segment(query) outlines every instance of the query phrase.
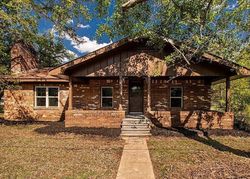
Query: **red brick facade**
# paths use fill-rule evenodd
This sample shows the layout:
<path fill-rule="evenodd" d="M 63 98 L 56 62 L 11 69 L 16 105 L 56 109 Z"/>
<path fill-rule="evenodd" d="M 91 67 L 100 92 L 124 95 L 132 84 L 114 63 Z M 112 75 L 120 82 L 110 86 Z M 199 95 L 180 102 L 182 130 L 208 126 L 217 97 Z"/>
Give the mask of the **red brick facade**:
<path fill-rule="evenodd" d="M 28 119 L 46 121 L 54 121 L 65 120 L 65 125 L 68 126 L 95 127 L 102 127 L 119 128 L 122 120 L 129 111 L 129 94 L 128 90 L 129 78 L 124 78 L 123 83 L 122 110 L 118 108 L 120 103 L 119 84 L 119 78 L 89 78 L 89 79 L 73 83 L 73 110 L 68 110 L 68 100 L 69 88 L 67 83 L 25 83 L 21 84 L 21 89 L 5 91 L 5 119 L 18 120 Z M 210 85 L 206 84 L 205 80 L 200 79 L 184 80 L 173 80 L 169 81 L 166 79 L 160 78 L 152 78 L 151 83 L 151 112 L 147 111 L 148 94 L 147 81 L 145 77 L 144 82 L 143 104 L 144 102 L 144 114 L 161 124 L 162 127 L 180 126 L 192 128 L 200 127 L 205 128 L 209 127 L 214 128 L 233 128 L 233 113 L 204 112 L 210 110 Z M 35 93 L 34 91 L 36 86 L 58 86 L 60 90 L 59 94 L 59 108 L 36 108 L 34 103 L 35 99 Z M 183 88 L 183 107 L 178 109 L 179 108 L 170 108 L 170 88 L 177 86 Z M 101 87 L 113 87 L 113 108 L 101 108 Z"/>
<path fill-rule="evenodd" d="M 11 69 L 12 73 L 17 73 L 26 72 L 32 69 L 35 69 L 39 67 L 37 59 L 35 49 L 34 51 L 33 47 L 28 45 L 23 42 L 19 42 L 15 44 L 14 44 L 12 48 L 11 49 Z"/>
<path fill-rule="evenodd" d="M 240 75 L 250 75 L 250 70 L 235 64 L 230 64 L 224 60 L 210 54 L 203 54 L 198 63 L 194 58 L 190 67 L 180 65 L 181 63 L 173 65 L 167 64 L 164 58 L 175 50 L 168 43 L 162 52 L 148 46 L 145 40 L 128 40 L 122 40 L 72 61 L 52 69 L 38 69 L 37 59 L 35 54 L 29 46 L 19 43 L 13 46 L 11 53 L 12 60 L 11 68 L 14 75 L 10 77 L 11 80 L 16 78 L 20 83 L 21 89 L 5 90 L 4 95 L 5 100 L 4 105 L 5 118 L 11 120 L 31 120 L 54 121 L 64 120 L 67 126 L 96 127 L 102 127 L 119 128 L 122 120 L 131 110 L 131 104 L 136 103 L 144 114 L 163 127 L 179 126 L 192 128 L 199 127 L 205 128 L 209 127 L 214 128 L 233 128 L 233 113 L 222 113 L 209 111 L 211 106 L 211 83 L 226 79 L 227 83 L 226 88 L 226 104 L 228 104 L 230 97 L 230 77 L 237 77 Z M 37 108 L 35 105 L 35 86 L 53 86 L 59 87 L 59 106 L 51 108 Z M 101 94 L 102 87 L 112 87 L 113 91 L 112 96 L 112 107 L 103 108 L 101 104 L 102 99 Z M 133 79 L 137 79 L 144 84 L 139 87 L 143 88 L 143 92 L 135 96 L 140 96 L 138 104 L 137 103 L 137 98 L 132 98 L 135 101 L 131 103 L 131 92 L 130 86 Z M 181 105 L 177 108 L 171 106 L 171 88 L 177 88 L 181 88 Z M 225 109 L 229 112 L 229 106 Z M 170 80 L 171 77 L 175 77 L 174 79 Z"/>
<path fill-rule="evenodd" d="M 21 89 L 5 90 L 4 93 L 4 115 L 5 119 L 12 120 L 25 120 L 46 121 L 55 121 L 64 120 L 65 118 L 64 116 L 67 109 L 68 91 L 68 84 L 66 83 L 24 83 L 19 86 L 16 86 Z M 51 108 L 43 108 L 39 107 L 39 108 L 35 107 L 35 86 L 58 86 L 59 88 L 59 107 Z"/>
<path fill-rule="evenodd" d="M 85 127 L 98 128 L 102 127 L 109 128 L 120 128 L 122 120 L 123 119 L 125 118 L 125 113 L 124 111 L 112 110 L 68 110 L 67 112 L 66 110 L 66 115 L 65 126 L 68 127 L 76 126 L 79 127 Z"/>
<path fill-rule="evenodd" d="M 151 119 L 154 124 L 158 126 L 167 128 L 172 127 L 178 127 L 195 128 L 199 128 L 208 129 L 206 128 L 215 129 L 233 129 L 234 123 L 234 114 L 231 112 L 221 112 L 211 111 L 196 110 L 192 111 L 178 111 L 173 112 L 169 111 L 152 111 L 146 114 Z"/>

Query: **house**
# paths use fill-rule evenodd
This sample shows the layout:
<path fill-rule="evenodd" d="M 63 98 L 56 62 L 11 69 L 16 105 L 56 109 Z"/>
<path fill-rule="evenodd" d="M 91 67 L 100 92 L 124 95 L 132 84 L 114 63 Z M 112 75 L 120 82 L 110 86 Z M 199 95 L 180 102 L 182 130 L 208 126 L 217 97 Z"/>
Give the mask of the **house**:
<path fill-rule="evenodd" d="M 209 53 L 204 53 L 202 57 L 198 59 L 193 59 L 190 66 L 186 66 L 181 64 L 167 64 L 163 57 L 170 54 L 174 51 L 173 47 L 167 43 L 161 52 L 147 45 L 145 39 L 123 39 L 121 40 L 64 64 L 53 68 L 48 68 L 40 69 L 34 50 L 29 46 L 21 42 L 14 45 L 11 51 L 11 69 L 14 77 L 5 77 L 10 79 L 8 80 L 18 81 L 20 88 L 4 91 L 5 102 L 4 109 L 4 113 L 5 119 L 12 120 L 24 120 L 29 119 L 47 121 L 65 121 L 65 126 L 120 128 L 122 120 L 129 114 L 142 114 L 164 127 L 185 127 L 194 128 L 198 127 L 207 128 L 218 128 L 229 129 L 233 128 L 234 118 L 234 114 L 230 110 L 229 104 L 230 96 L 230 80 L 243 77 L 250 75 L 250 69 L 225 60 Z M 226 81 L 226 101 L 225 112 L 211 111 L 211 84 Z"/>

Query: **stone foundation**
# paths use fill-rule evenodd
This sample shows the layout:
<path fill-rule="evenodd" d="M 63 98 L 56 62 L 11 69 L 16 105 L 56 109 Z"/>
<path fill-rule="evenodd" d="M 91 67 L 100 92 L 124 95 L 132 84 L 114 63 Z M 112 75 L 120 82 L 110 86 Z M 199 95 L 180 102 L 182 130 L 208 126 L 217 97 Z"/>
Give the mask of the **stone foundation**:
<path fill-rule="evenodd" d="M 165 128 L 174 127 L 198 128 L 209 129 L 207 128 L 214 129 L 233 129 L 234 121 L 234 113 L 230 112 L 205 111 L 200 110 L 197 110 L 193 111 L 178 111 L 180 112 L 174 111 L 152 111 L 146 115 L 151 119 L 154 124 L 160 127 L 167 127 Z"/>
<path fill-rule="evenodd" d="M 125 111 L 104 110 L 103 110 L 67 110 L 65 114 L 65 127 L 75 127 L 73 126 L 80 127 L 89 127 L 98 128 L 102 127 L 109 128 L 120 128 L 122 120 L 125 118 Z"/>

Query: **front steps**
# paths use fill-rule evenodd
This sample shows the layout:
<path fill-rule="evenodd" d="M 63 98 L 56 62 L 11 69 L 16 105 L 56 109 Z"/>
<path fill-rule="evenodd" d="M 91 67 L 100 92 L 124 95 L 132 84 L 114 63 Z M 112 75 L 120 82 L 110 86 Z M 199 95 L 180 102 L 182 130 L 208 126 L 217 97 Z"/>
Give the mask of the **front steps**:
<path fill-rule="evenodd" d="M 123 119 L 121 131 L 121 136 L 129 136 L 133 137 L 140 136 L 149 136 L 151 135 L 150 131 L 150 127 L 151 123 L 149 119 L 148 119 L 143 115 L 128 115 Z"/>

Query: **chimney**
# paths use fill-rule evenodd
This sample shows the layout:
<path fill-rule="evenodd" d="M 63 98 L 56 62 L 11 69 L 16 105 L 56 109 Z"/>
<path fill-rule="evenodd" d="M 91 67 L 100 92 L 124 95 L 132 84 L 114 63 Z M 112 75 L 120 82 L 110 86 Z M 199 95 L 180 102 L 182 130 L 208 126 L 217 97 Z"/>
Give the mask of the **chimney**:
<path fill-rule="evenodd" d="M 11 72 L 16 74 L 19 73 L 26 72 L 33 69 L 37 69 L 39 65 L 38 64 L 37 56 L 35 51 L 33 47 L 32 46 L 27 44 L 22 41 L 19 41 L 13 45 L 10 52 L 11 56 Z"/>

